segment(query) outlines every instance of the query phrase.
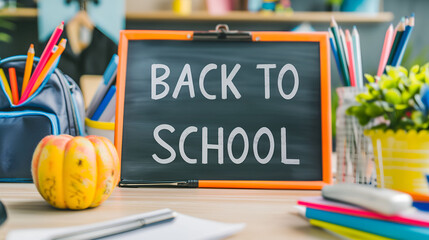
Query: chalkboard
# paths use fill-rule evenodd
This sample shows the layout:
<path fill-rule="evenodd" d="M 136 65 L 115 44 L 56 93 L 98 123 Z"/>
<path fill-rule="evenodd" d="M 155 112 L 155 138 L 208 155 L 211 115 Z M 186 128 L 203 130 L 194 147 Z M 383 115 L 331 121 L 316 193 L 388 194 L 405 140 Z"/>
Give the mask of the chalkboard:
<path fill-rule="evenodd" d="M 330 128 L 329 58 L 327 52 L 327 33 L 300 34 L 294 33 L 252 32 L 250 41 L 207 39 L 201 42 L 193 38 L 193 32 L 183 31 L 123 31 L 121 37 L 119 54 L 120 60 L 118 72 L 118 102 L 115 143 L 122 160 L 122 183 L 165 183 L 182 181 L 197 182 L 195 186 L 206 187 L 315 188 L 330 182 L 330 151 L 331 147 Z"/>

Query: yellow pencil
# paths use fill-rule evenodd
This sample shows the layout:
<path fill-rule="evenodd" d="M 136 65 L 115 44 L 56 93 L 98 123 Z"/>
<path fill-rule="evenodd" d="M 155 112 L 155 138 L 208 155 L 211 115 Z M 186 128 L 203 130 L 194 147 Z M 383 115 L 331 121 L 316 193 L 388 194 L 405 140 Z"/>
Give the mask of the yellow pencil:
<path fill-rule="evenodd" d="M 31 44 L 29 49 L 27 53 L 27 58 L 26 62 L 24 75 L 23 79 L 23 83 L 21 89 L 21 96 L 22 96 L 30 78 L 32 70 L 34 57 L 35 53 L 33 44 Z"/>
<path fill-rule="evenodd" d="M 39 76 L 36 81 L 33 87 L 30 92 L 29 97 L 36 91 L 48 74 L 48 73 L 55 62 L 65 49 L 67 40 L 66 39 L 62 39 L 58 45 L 58 47 L 49 59 Z"/>
<path fill-rule="evenodd" d="M 5 88 L 6 93 L 11 101 L 12 101 L 12 95 L 10 87 L 7 79 L 3 69 L 0 68 L 0 76 L 2 80 L 4 88 Z"/>

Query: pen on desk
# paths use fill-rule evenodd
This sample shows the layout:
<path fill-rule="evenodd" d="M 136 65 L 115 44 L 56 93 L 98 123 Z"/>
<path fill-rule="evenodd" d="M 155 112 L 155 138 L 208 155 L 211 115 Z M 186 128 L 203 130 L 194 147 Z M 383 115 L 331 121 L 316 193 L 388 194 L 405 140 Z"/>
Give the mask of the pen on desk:
<path fill-rule="evenodd" d="M 116 224 L 111 224 L 103 226 L 99 226 L 81 231 L 72 232 L 54 236 L 51 240 L 64 240 L 81 239 L 79 240 L 93 239 L 105 237 L 134 230 L 138 229 L 142 227 L 167 221 L 172 220 L 176 217 L 177 213 L 173 211 L 169 210 L 170 211 L 160 213 L 156 215 L 133 220 L 120 223 Z"/>

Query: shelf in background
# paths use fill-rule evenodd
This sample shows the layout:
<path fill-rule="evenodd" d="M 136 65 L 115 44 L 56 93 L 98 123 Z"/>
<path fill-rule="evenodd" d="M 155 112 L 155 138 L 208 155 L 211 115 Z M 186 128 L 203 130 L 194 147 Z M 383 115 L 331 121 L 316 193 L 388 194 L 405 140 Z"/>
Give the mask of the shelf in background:
<path fill-rule="evenodd" d="M 35 8 L 17 8 L 13 9 L 5 8 L 4 9 L 0 9 L 0 17 L 9 18 L 36 18 L 37 16 L 37 9 Z"/>
<path fill-rule="evenodd" d="M 206 12 L 194 12 L 189 15 L 182 15 L 176 14 L 170 11 L 158 11 L 156 12 L 142 12 L 135 13 L 131 12 L 127 12 L 126 15 L 127 20 L 133 20 L 137 21 L 142 20 L 150 20 L 173 21 L 181 20 L 186 21 L 194 20 L 199 21 L 248 21 L 285 22 L 329 22 L 332 16 L 334 16 L 337 22 L 346 23 L 365 23 L 388 22 L 393 20 L 393 14 L 390 12 L 382 12 L 374 14 L 345 12 L 299 12 L 279 14 L 269 14 L 255 13 L 244 11 L 234 11 L 224 15 L 211 15 Z M 18 8 L 14 10 L 8 9 L 0 9 L 0 17 L 11 18 L 37 18 L 37 9 L 31 8 Z"/>
<path fill-rule="evenodd" d="M 337 22 L 363 23 L 388 22 L 393 20 L 393 14 L 390 12 L 382 12 L 374 14 L 343 12 L 299 12 L 279 14 L 268 14 L 256 13 L 245 11 L 234 11 L 224 15 L 211 15 L 206 12 L 194 12 L 189 15 L 181 15 L 166 11 L 164 12 L 158 12 L 136 13 L 129 12 L 126 14 L 127 20 L 156 20 L 173 21 L 182 20 L 186 21 L 190 20 L 205 21 L 255 21 L 278 22 L 330 22 L 332 16 L 334 16 Z"/>

